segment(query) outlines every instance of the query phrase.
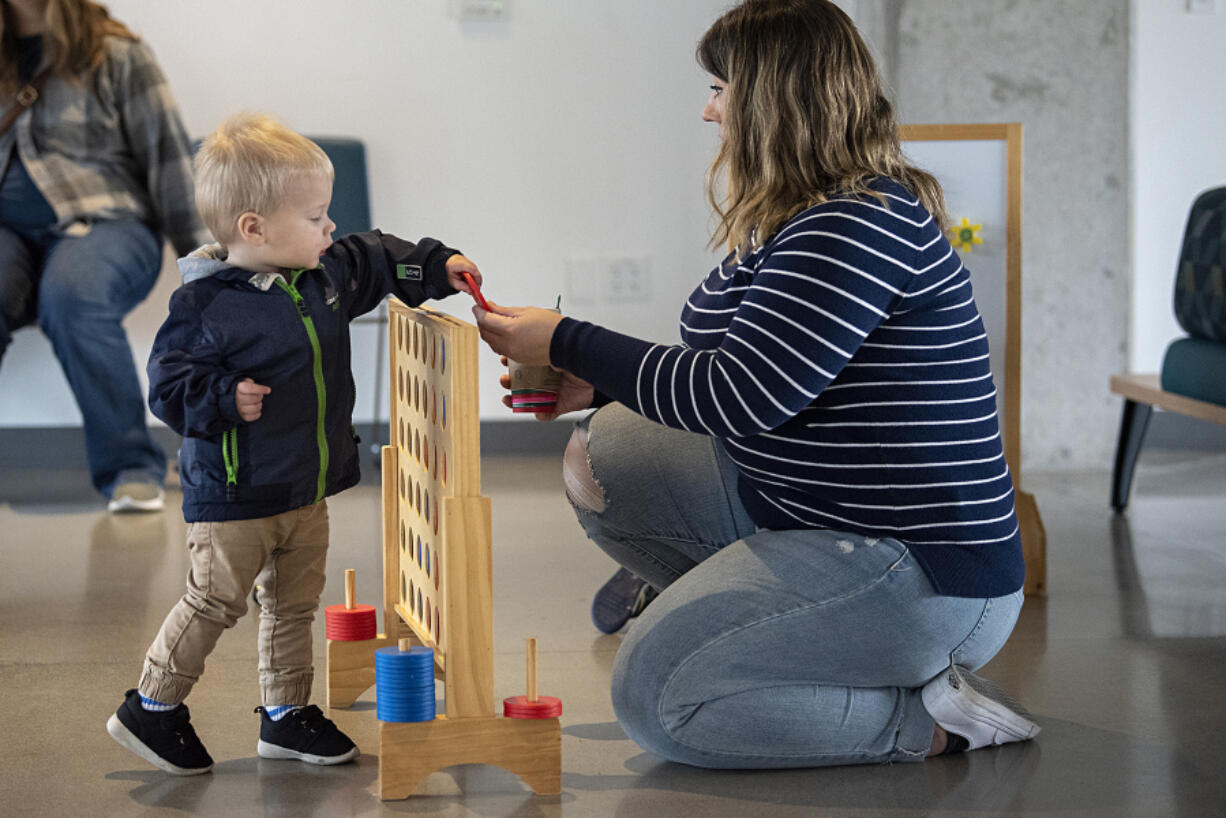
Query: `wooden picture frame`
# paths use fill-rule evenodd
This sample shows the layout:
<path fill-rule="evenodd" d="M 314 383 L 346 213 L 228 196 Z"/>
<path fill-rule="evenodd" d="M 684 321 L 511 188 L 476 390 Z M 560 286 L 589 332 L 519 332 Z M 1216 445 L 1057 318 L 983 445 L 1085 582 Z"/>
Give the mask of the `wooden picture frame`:
<path fill-rule="evenodd" d="M 951 219 L 968 218 L 982 219 L 985 244 L 993 242 L 984 252 L 973 249 L 964 256 L 992 347 L 993 373 L 999 394 L 998 407 L 1004 452 L 1011 472 L 1027 570 L 1025 588 L 1027 594 L 1046 595 L 1046 535 L 1033 495 L 1022 490 L 1021 432 L 1022 212 L 1022 157 L 1023 131 L 1021 123 L 904 125 L 899 128 L 904 152 L 912 163 L 934 175 L 945 190 Z"/>

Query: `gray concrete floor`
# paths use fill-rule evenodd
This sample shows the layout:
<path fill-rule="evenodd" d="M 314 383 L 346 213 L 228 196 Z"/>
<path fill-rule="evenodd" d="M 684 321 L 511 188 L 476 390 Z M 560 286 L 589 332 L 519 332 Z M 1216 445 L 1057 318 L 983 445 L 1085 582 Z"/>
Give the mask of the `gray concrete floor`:
<path fill-rule="evenodd" d="M 495 533 L 495 699 L 523 692 L 523 638 L 540 639 L 540 692 L 563 699 L 563 795 L 538 798 L 509 773 L 495 767 L 459 766 L 432 775 L 411 799 L 384 803 L 375 796 L 378 745 L 372 693 L 331 715 L 364 749 L 357 763 L 328 769 L 256 758 L 255 618 L 250 615 L 222 639 L 190 701 L 194 723 L 218 764 L 210 775 L 178 780 L 156 771 L 109 739 L 103 723 L 138 676 L 143 651 L 181 591 L 187 565 L 176 491 L 165 514 L 116 518 L 104 512 L 79 471 L 0 471 L 0 791 L 0 816 L 331 816 L 418 813 L 442 816 L 673 816 L 930 815 L 1225 816 L 1226 794 L 1219 743 L 1226 728 L 1226 454 L 1145 452 L 1127 517 L 1110 514 L 1107 472 L 1028 474 L 1025 487 L 1036 495 L 1048 534 L 1050 595 L 1028 601 L 1012 640 L 985 671 L 1035 711 L 1044 732 L 1033 742 L 915 764 L 771 772 L 711 772 L 670 764 L 642 752 L 620 732 L 611 709 L 606 685 L 620 637 L 599 635 L 587 621 L 590 596 L 614 566 L 584 539 L 563 498 L 556 458 L 500 456 L 483 463 L 484 493 L 492 499 Z M 379 604 L 378 487 L 365 483 L 331 501 L 333 529 L 326 604 L 343 601 L 343 569 L 357 569 L 359 600 Z M 322 701 L 323 618 L 317 622 L 317 700 Z"/>

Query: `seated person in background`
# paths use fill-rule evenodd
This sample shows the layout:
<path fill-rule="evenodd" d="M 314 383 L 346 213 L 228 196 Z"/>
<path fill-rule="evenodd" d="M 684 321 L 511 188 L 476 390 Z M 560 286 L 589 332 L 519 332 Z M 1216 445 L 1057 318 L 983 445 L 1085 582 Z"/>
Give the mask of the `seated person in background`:
<path fill-rule="evenodd" d="M 538 308 L 475 308 L 482 336 L 496 352 L 528 365 L 550 364 L 565 372 L 557 412 L 605 405 L 579 422 L 563 459 L 567 494 L 589 536 L 625 569 L 660 591 L 623 639 L 612 673 L 613 706 L 626 735 L 663 759 L 711 768 L 778 768 L 904 761 L 1031 738 L 1040 728 L 974 672 L 1006 644 L 1022 606 L 1023 562 L 1010 473 L 1002 452 L 986 336 L 966 270 L 943 233 L 944 198 L 935 178 L 908 163 L 869 51 L 847 15 L 827 0 L 748 0 L 719 18 L 699 42 L 698 58 L 713 79 L 703 118 L 718 125 L 722 139 L 708 189 L 719 220 L 714 242 L 732 251 L 695 289 L 681 313 L 682 345 L 657 345 Z"/>
<path fill-rule="evenodd" d="M 470 290 L 461 273 L 482 280 L 477 267 L 460 253 L 429 237 L 415 244 L 377 231 L 353 234 L 334 242 L 327 212 L 332 193 L 333 167 L 319 146 L 267 117 L 241 114 L 226 121 L 205 140 L 195 160 L 198 209 L 220 244 L 204 247 L 179 262 L 185 283 L 172 297 L 169 316 L 158 333 L 148 366 L 151 410 L 184 438 L 179 457 L 191 568 L 185 595 L 169 613 L 147 654 L 141 679 L 107 723 L 108 732 L 121 744 L 172 775 L 207 773 L 214 763 L 192 728 L 185 700 L 220 634 L 245 614 L 253 586 L 260 609 L 259 676 L 262 700 L 258 755 L 321 764 L 341 763 L 358 755 L 357 747 L 309 701 L 313 677 L 311 626 L 324 584 L 329 532 L 326 498 L 359 481 L 359 456 L 351 420 L 355 397 L 351 375 L 349 321 L 375 308 L 390 292 L 410 305 Z"/>
<path fill-rule="evenodd" d="M 149 48 L 98 4 L 87 0 L 2 0 L 0 6 L 0 103 L 7 113 L 17 104 L 17 94 L 31 84 L 42 85 L 33 103 L 0 138 L 0 357 L 18 329 L 37 322 L 50 340 L 81 411 L 92 483 L 108 499 L 110 511 L 156 511 L 162 509 L 166 459 L 150 435 L 134 360 L 122 321 L 152 290 L 161 269 L 163 236 L 183 255 L 209 239 L 193 205 L 190 144 L 165 79 Z"/>

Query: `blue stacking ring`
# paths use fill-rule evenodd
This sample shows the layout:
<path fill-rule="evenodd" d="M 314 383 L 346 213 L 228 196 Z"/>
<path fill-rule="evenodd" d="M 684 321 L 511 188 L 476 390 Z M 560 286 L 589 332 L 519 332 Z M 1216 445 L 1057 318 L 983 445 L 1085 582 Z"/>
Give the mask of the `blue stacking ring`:
<path fill-rule="evenodd" d="M 375 651 L 376 677 L 376 716 L 379 720 L 389 722 L 411 722 L 432 721 L 436 716 L 433 649 L 416 645 L 406 652 L 396 647 L 380 648 Z"/>

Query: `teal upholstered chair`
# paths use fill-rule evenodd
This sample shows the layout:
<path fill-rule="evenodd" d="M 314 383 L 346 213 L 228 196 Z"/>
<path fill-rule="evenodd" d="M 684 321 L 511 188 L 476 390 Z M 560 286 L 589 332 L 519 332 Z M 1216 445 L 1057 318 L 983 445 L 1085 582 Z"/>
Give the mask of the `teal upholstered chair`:
<path fill-rule="evenodd" d="M 1122 375 L 1111 378 L 1111 391 L 1126 397 L 1115 459 L 1111 504 L 1117 512 L 1127 507 L 1135 465 L 1154 407 L 1226 425 L 1226 186 L 1200 193 L 1190 210 L 1175 280 L 1174 309 L 1177 320 L 1188 335 L 1171 343 L 1165 353 L 1160 375 Z"/>
<path fill-rule="evenodd" d="M 334 235 L 338 237 L 351 233 L 370 230 L 372 226 L 367 166 L 364 143 L 353 138 L 309 136 L 324 150 L 332 162 L 335 172 L 332 203 L 328 214 L 337 226 Z"/>

